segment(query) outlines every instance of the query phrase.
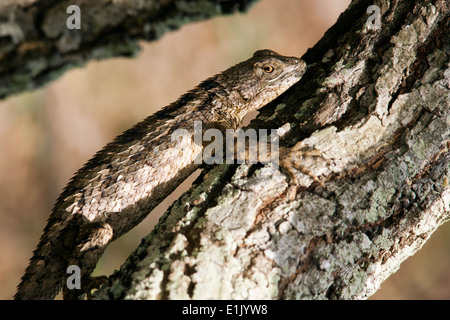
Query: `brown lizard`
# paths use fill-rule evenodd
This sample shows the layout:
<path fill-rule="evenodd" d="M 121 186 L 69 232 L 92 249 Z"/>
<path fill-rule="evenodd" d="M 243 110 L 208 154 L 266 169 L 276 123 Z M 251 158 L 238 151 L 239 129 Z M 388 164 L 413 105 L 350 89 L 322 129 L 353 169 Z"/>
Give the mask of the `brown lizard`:
<path fill-rule="evenodd" d="M 250 58 L 200 83 L 197 87 L 183 95 L 175 102 L 157 112 L 123 133 L 101 150 L 76 173 L 57 200 L 36 250 L 18 288 L 15 299 L 53 299 L 63 286 L 67 277 L 66 271 L 69 265 L 77 265 L 81 271 L 81 281 L 84 286 L 90 281 L 90 275 L 108 244 L 130 230 L 140 222 L 187 177 L 201 166 L 193 161 L 202 152 L 203 146 L 194 143 L 192 136 L 188 139 L 182 139 L 183 146 L 176 145 L 180 141 L 172 141 L 171 134 L 177 129 L 185 129 L 193 133 L 193 121 L 201 121 L 204 128 L 237 128 L 246 114 L 262 107 L 280 95 L 300 79 L 306 70 L 306 63 L 298 58 L 282 56 L 270 50 L 259 50 Z M 64 298 L 81 298 L 85 291 L 76 289 L 70 290 L 65 285 Z"/>

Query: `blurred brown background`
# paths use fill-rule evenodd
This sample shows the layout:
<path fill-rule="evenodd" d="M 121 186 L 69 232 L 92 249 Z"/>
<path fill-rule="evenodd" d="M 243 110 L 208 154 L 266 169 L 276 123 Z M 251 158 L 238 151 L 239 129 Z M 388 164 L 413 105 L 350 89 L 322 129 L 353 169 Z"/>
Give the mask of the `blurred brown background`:
<path fill-rule="evenodd" d="M 314 45 L 349 4 L 351 0 L 321 0 L 317 1 L 285 0 L 261 0 L 245 15 L 239 14 L 188 25 L 177 31 L 167 34 L 157 42 L 143 43 L 143 52 L 135 59 L 115 59 L 89 63 L 86 67 L 69 71 L 61 78 L 42 89 L 8 98 L 0 103 L 0 299 L 11 299 L 41 234 L 54 202 L 75 171 L 81 167 L 93 154 L 120 133 L 160 108 L 170 103 L 204 79 L 250 57 L 258 49 L 269 48 L 285 55 L 302 56 L 308 48 Z M 384 283 L 373 299 L 450 299 L 450 222 L 437 231 L 420 252 L 402 264 L 400 270 Z M 169 200 L 134 230 L 111 245 L 97 267 L 95 274 L 111 274 L 139 244 L 141 238 L 149 232 L 170 201 Z"/>

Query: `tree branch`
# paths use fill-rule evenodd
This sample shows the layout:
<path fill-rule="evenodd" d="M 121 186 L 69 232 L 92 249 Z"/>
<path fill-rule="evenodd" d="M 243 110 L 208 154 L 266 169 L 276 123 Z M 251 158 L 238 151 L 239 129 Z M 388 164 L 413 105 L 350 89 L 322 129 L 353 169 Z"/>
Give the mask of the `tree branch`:
<path fill-rule="evenodd" d="M 318 44 L 303 56 L 310 67 L 300 82 L 281 97 L 263 109 L 251 126 L 259 128 L 284 128 L 283 145 L 291 146 L 300 141 L 305 145 L 321 151 L 323 158 L 301 158 L 302 165 L 325 182 L 324 188 L 299 171 L 295 175 L 298 182 L 297 186 L 273 165 L 221 165 L 207 168 L 188 191 L 169 209 L 152 232 L 99 293 L 96 298 L 119 299 L 127 298 L 142 299 L 355 299 L 370 297 L 388 276 L 396 271 L 402 261 L 420 249 L 436 228 L 450 218 L 450 191 L 449 187 L 450 155 L 450 125 L 449 10 L 447 1 L 375 1 L 355 0 Z M 368 29 L 366 9 L 373 3 L 380 8 L 380 29 Z"/>
<path fill-rule="evenodd" d="M 30 0 L 20 3 L 8 2 L 0 4 L 0 99 L 19 92 L 37 88 L 59 77 L 67 70 L 82 65 L 93 59 L 102 59 L 119 56 L 134 56 L 140 51 L 138 40 L 152 41 L 161 37 L 165 32 L 175 30 L 187 23 L 211 18 L 215 16 L 247 10 L 255 0 L 221 0 L 213 1 L 195 0 L 191 1 L 179 0 L 160 1 L 156 0 L 143 1 L 79 0 Z M 68 29 L 67 22 L 73 13 L 67 9 L 73 5 L 79 6 L 81 19 L 80 29 Z"/>

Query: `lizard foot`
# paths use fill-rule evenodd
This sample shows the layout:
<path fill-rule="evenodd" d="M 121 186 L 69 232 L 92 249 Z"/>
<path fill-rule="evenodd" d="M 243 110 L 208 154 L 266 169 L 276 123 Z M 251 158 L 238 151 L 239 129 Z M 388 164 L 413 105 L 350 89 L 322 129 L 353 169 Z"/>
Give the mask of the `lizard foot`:
<path fill-rule="evenodd" d="M 323 187 L 325 187 L 323 181 L 316 176 L 311 170 L 309 170 L 307 165 L 305 165 L 307 158 L 320 158 L 327 162 L 329 161 L 324 158 L 321 152 L 316 149 L 312 149 L 306 145 L 302 142 L 298 142 L 296 145 L 291 148 L 281 147 L 280 145 L 280 166 L 287 175 L 290 181 L 294 184 L 299 185 L 299 181 L 297 175 L 297 170 L 309 177 Z"/>
<path fill-rule="evenodd" d="M 69 289 L 66 287 L 63 292 L 63 296 L 64 300 L 84 300 L 86 297 L 89 301 L 92 297 L 92 290 L 98 290 L 102 285 L 106 284 L 108 280 L 108 276 L 99 276 L 97 277 L 91 277 L 86 280 L 80 289 Z"/>
<path fill-rule="evenodd" d="M 106 276 L 99 276 L 95 277 L 91 277 L 84 289 L 85 292 L 87 296 L 87 300 L 91 300 L 92 296 L 92 290 L 96 290 L 100 289 L 101 286 L 107 284 L 108 280 L 108 277 Z"/>

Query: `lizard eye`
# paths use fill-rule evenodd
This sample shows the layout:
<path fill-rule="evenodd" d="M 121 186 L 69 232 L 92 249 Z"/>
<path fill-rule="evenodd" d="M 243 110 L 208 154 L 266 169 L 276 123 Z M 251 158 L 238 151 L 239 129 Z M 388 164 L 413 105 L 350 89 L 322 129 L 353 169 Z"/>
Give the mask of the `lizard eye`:
<path fill-rule="evenodd" d="M 254 64 L 256 75 L 261 78 L 270 81 L 276 78 L 282 73 L 284 68 L 284 64 L 280 61 L 266 59 L 263 61 L 259 61 Z"/>
<path fill-rule="evenodd" d="M 270 66 L 264 66 L 263 69 L 266 73 L 272 73 L 274 71 L 274 67 Z"/>

